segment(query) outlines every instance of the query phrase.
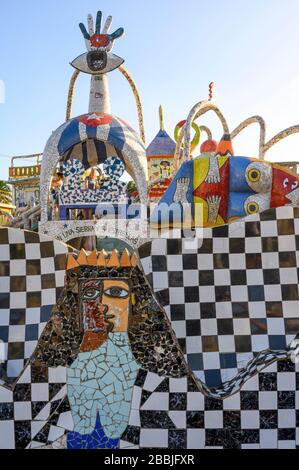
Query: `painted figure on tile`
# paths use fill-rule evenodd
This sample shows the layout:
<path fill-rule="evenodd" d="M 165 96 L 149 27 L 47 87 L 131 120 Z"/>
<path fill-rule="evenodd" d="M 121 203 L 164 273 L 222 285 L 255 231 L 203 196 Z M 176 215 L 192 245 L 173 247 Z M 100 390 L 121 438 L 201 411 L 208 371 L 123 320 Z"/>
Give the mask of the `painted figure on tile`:
<path fill-rule="evenodd" d="M 47 364 L 54 367 L 67 365 L 67 397 L 71 409 L 73 428 L 67 435 L 67 448 L 112 448 L 117 447 L 129 424 L 134 387 L 139 375 L 149 372 L 167 377 L 183 377 L 187 375 L 187 371 L 182 353 L 172 334 L 167 318 L 152 296 L 151 290 L 137 264 L 137 257 L 125 250 L 120 258 L 115 250 L 108 258 L 105 252 L 92 252 L 89 256 L 82 250 L 78 256 L 69 255 L 66 274 L 66 282 L 64 292 L 57 304 L 56 310 L 45 330 L 43 340 L 35 352 L 33 362 L 42 363 L 45 356 L 49 357 Z M 67 340 L 69 328 L 72 330 L 73 338 L 71 345 Z"/>
<path fill-rule="evenodd" d="M 67 437 L 70 444 L 77 438 L 76 433 L 82 435 L 91 434 L 101 424 L 106 438 L 115 439 L 119 438 L 127 426 L 130 412 L 133 388 L 139 367 L 131 351 L 128 335 L 130 308 L 130 279 L 90 279 L 79 281 L 80 308 L 83 319 L 83 327 L 84 333 L 78 357 L 68 369 L 67 374 L 68 395 L 74 423 L 74 431 Z"/>

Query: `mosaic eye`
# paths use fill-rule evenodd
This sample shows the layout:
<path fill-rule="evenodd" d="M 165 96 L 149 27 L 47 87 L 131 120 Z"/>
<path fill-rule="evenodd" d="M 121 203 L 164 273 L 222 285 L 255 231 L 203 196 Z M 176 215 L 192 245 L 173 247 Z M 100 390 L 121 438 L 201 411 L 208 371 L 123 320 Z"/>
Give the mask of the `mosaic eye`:
<path fill-rule="evenodd" d="M 72 61 L 71 65 L 82 72 L 90 74 L 102 74 L 107 73 L 119 67 L 124 61 L 122 58 L 112 53 L 101 50 L 94 50 L 82 54 Z"/>
<path fill-rule="evenodd" d="M 246 169 L 245 174 L 246 181 L 248 185 L 254 192 L 259 193 L 263 193 L 270 192 L 272 187 L 272 169 L 271 165 L 265 162 L 258 161 L 254 161 L 248 165 Z"/>
<path fill-rule="evenodd" d="M 287 179 L 286 177 L 283 182 L 283 187 L 286 188 L 287 188 L 289 181 L 288 177 Z"/>
<path fill-rule="evenodd" d="M 298 181 L 294 181 L 291 186 L 292 191 L 293 190 L 297 188 L 298 186 L 299 181 L 298 183 Z"/>
<path fill-rule="evenodd" d="M 110 297 L 117 298 L 126 298 L 128 295 L 129 294 L 127 290 L 120 287 L 115 286 L 107 289 L 106 290 L 104 293 L 106 295 Z"/>
<path fill-rule="evenodd" d="M 248 173 L 248 177 L 250 181 L 255 182 L 259 180 L 260 178 L 260 174 L 261 176 L 260 170 L 256 169 L 257 168 L 252 168 Z"/>
<path fill-rule="evenodd" d="M 259 212 L 259 206 L 257 202 L 251 202 L 247 204 L 247 208 L 246 209 L 248 214 L 253 214 Z"/>
<path fill-rule="evenodd" d="M 84 294 L 84 299 L 93 300 L 97 298 L 100 292 L 97 289 L 93 288 L 89 288 L 85 290 L 83 296 Z"/>

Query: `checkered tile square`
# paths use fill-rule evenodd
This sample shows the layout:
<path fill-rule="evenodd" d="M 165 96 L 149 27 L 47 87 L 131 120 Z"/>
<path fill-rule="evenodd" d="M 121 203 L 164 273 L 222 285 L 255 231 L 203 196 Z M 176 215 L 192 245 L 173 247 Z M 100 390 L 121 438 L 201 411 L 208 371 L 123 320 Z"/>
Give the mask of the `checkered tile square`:
<path fill-rule="evenodd" d="M 56 302 L 64 283 L 66 255 L 69 249 L 66 245 L 42 235 L 32 232 L 10 228 L 0 228 L 0 326 L 1 354 L 5 357 L 1 357 L 0 370 L 0 383 L 10 384 L 15 381 L 21 372 L 27 360 L 33 352 L 50 315 L 52 307 Z"/>

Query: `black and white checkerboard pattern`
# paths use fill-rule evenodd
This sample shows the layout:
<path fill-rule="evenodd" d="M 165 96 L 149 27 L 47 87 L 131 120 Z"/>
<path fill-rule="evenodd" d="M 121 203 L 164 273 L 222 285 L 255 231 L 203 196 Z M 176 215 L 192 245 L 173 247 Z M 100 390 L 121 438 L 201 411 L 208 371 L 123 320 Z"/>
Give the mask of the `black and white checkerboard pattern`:
<path fill-rule="evenodd" d="M 33 232 L 10 228 L 0 228 L 0 352 L 1 356 L 0 367 L 0 383 L 10 384 L 19 376 L 27 360 L 33 352 L 50 315 L 53 305 L 55 305 L 64 284 L 66 257 L 69 247 L 58 241 L 54 241 L 48 237 Z"/>
<path fill-rule="evenodd" d="M 287 206 L 244 218 L 228 225 L 202 231 L 203 236 L 201 246 L 194 246 L 186 239 L 156 239 L 140 247 L 139 253 L 144 270 L 159 302 L 163 305 L 189 364 L 197 376 L 208 385 L 213 387 L 232 378 L 251 360 L 255 353 L 266 349 L 279 350 L 284 349 L 299 331 L 299 300 L 298 289 L 299 255 L 299 209 Z"/>
<path fill-rule="evenodd" d="M 41 368 L 28 364 L 24 370 L 15 386 L 13 391 L 1 386 L 0 387 L 0 448 L 5 449 L 37 447 L 50 442 L 54 441 L 63 435 L 67 430 L 71 430 L 73 426 L 71 415 L 69 407 L 64 405 L 66 393 L 66 367 L 49 368 L 45 367 Z"/>
<path fill-rule="evenodd" d="M 248 381 L 241 391 L 224 400 L 209 398 L 198 391 L 190 379 L 164 379 L 155 374 L 145 373 L 134 390 L 130 421 L 120 443 L 121 449 L 138 448 L 160 448 L 193 449 L 234 448 L 248 449 L 299 448 L 299 366 L 287 361 L 282 361 L 272 365 Z"/>

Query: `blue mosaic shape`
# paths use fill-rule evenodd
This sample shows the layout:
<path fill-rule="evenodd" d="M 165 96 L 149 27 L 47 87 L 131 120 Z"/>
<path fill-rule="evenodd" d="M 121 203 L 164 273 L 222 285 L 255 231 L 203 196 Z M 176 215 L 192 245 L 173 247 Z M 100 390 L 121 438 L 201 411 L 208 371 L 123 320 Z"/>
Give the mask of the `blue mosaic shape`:
<path fill-rule="evenodd" d="M 95 428 L 92 433 L 88 434 L 81 434 L 77 432 L 69 432 L 67 435 L 67 449 L 113 449 L 118 448 L 119 444 L 119 439 L 112 439 L 106 436 L 101 423 L 99 415 L 97 415 L 96 421 Z"/>

